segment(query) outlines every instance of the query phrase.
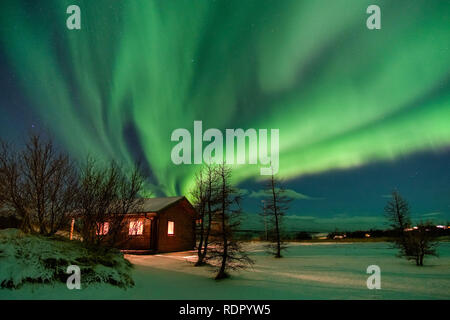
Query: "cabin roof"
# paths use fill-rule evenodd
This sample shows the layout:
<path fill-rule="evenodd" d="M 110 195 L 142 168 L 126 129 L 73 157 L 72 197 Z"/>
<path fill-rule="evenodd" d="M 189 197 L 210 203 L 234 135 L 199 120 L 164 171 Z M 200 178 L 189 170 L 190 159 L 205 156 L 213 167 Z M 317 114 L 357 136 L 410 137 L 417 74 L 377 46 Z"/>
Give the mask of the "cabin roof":
<path fill-rule="evenodd" d="M 152 198 L 148 198 L 136 200 L 137 201 L 142 202 L 129 212 L 129 214 L 135 213 L 139 213 L 158 212 L 179 201 L 185 198 L 184 196 L 177 196 L 173 197 L 166 197 Z"/>
<path fill-rule="evenodd" d="M 173 197 L 146 198 L 140 198 L 135 200 L 135 203 L 131 205 L 131 207 L 126 214 L 129 215 L 137 214 L 141 214 L 145 213 L 146 214 L 155 215 L 159 212 L 185 198 L 184 196 L 175 196 Z M 80 216 L 82 209 L 77 209 L 67 214 L 73 217 Z"/>

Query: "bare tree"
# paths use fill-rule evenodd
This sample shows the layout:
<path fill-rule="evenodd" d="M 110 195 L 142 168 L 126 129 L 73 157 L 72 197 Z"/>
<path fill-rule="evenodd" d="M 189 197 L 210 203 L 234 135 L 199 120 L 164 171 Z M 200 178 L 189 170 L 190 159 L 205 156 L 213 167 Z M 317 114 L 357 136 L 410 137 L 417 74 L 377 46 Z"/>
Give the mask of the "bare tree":
<path fill-rule="evenodd" d="M 22 172 L 25 182 L 23 186 L 27 197 L 29 198 L 29 204 L 32 209 L 32 221 L 39 225 L 39 233 L 50 235 L 55 233 L 67 224 L 68 220 L 68 212 L 72 211 L 75 205 L 75 197 L 78 185 L 76 172 L 73 164 L 68 155 L 56 151 L 51 140 L 45 140 L 38 135 L 32 135 L 29 140 L 22 155 Z"/>
<path fill-rule="evenodd" d="M 121 233 L 124 229 L 125 217 L 126 214 L 132 212 L 138 212 L 143 202 L 139 195 L 144 183 L 144 178 L 141 172 L 139 164 L 136 164 L 129 175 L 120 174 L 117 182 L 116 197 L 110 206 L 108 212 L 109 220 L 111 223 L 108 246 L 113 246 L 118 245 L 121 240 Z M 151 193 L 147 192 L 147 196 Z"/>
<path fill-rule="evenodd" d="M 265 192 L 267 196 L 263 203 L 263 212 L 261 214 L 268 229 L 267 237 L 270 242 L 266 247 L 269 253 L 273 255 L 277 258 L 281 258 L 283 250 L 287 248 L 282 238 L 282 233 L 283 219 L 285 212 L 289 209 L 289 205 L 292 199 L 286 196 L 286 191 L 285 187 L 281 185 L 280 181 L 272 173 L 271 177 L 266 186 Z"/>
<path fill-rule="evenodd" d="M 117 245 L 121 238 L 126 213 L 133 211 L 142 204 L 138 196 L 143 184 L 143 179 L 140 173 L 139 166 L 135 167 L 129 176 L 125 175 L 122 168 L 118 166 L 115 162 L 110 162 L 108 166 L 102 166 L 89 156 L 81 169 L 80 186 L 78 194 L 78 205 L 77 212 L 79 216 L 80 226 L 80 231 L 84 242 L 89 245 L 92 245 L 109 247 Z"/>
<path fill-rule="evenodd" d="M 232 270 L 244 268 L 254 263 L 244 250 L 241 242 L 236 236 L 236 231 L 239 229 L 241 221 L 241 211 L 240 204 L 241 196 L 236 188 L 231 185 L 231 169 L 222 163 L 216 168 L 219 179 L 218 190 L 218 207 L 215 213 L 214 218 L 215 225 L 212 229 L 212 245 L 206 260 L 219 260 L 220 266 L 217 274 L 215 278 L 217 280 L 229 277 L 228 270 Z"/>
<path fill-rule="evenodd" d="M 385 207 L 385 215 L 390 225 L 394 232 L 395 237 L 393 243 L 395 248 L 399 249 L 399 256 L 404 256 L 408 255 L 409 249 L 407 238 L 406 230 L 410 227 L 411 223 L 409 212 L 409 206 L 407 202 L 403 199 L 399 193 L 396 190 L 391 193 L 391 198 Z"/>
<path fill-rule="evenodd" d="M 424 257 L 427 255 L 437 255 L 436 250 L 437 244 L 432 233 L 430 224 L 419 224 L 418 226 L 412 227 L 409 211 L 409 206 L 406 200 L 402 198 L 398 191 L 393 191 L 392 195 L 385 208 L 385 214 L 389 222 L 391 227 L 395 232 L 394 246 L 399 249 L 399 256 L 404 257 L 409 260 L 414 260 L 417 266 L 423 266 Z"/>
<path fill-rule="evenodd" d="M 407 202 L 403 199 L 399 193 L 396 190 L 391 193 L 391 198 L 385 207 L 385 215 L 388 220 L 390 224 L 390 227 L 400 235 L 402 234 L 404 230 L 410 226 L 411 222 L 409 214 L 409 206 Z"/>
<path fill-rule="evenodd" d="M 408 249 L 403 252 L 403 256 L 410 260 L 414 260 L 417 266 L 423 266 L 425 256 L 429 255 L 433 256 L 437 256 L 437 250 L 438 243 L 436 240 L 436 238 L 431 231 L 434 226 L 430 223 L 419 223 L 417 226 L 406 232 L 406 248 Z"/>
<path fill-rule="evenodd" d="M 7 192 L 7 176 L 4 171 L 5 170 L 2 159 L 4 159 L 3 155 L 3 147 L 4 143 L 0 139 L 0 209 L 3 209 L 6 204 Z"/>
<path fill-rule="evenodd" d="M 0 159 L 1 190 L 3 202 L 9 207 L 14 209 L 15 213 L 22 219 L 22 230 L 30 232 L 37 230 L 41 235 L 52 235 L 67 225 L 68 221 L 68 212 L 72 210 L 75 204 L 75 198 L 77 187 L 77 176 L 74 165 L 68 156 L 55 148 L 51 139 L 47 139 L 31 134 L 23 151 L 18 151 L 6 143 L 2 143 Z"/>
<path fill-rule="evenodd" d="M 48 186 L 49 200 L 45 225 L 49 234 L 53 234 L 60 230 L 64 229 L 68 224 L 69 218 L 68 213 L 72 212 L 76 207 L 76 197 L 78 190 L 78 176 L 74 165 L 65 154 L 57 159 L 56 168 L 53 175 L 50 177 Z"/>
<path fill-rule="evenodd" d="M 2 205 L 13 211 L 21 221 L 21 229 L 25 232 L 32 232 L 33 230 L 28 208 L 27 200 L 23 191 L 23 179 L 20 168 L 20 159 L 17 150 L 14 149 L 14 146 L 1 140 L 0 147 L 0 201 Z"/>
<path fill-rule="evenodd" d="M 197 213 L 197 235 L 199 240 L 198 242 L 197 251 L 198 259 L 194 266 L 200 266 L 205 264 L 205 260 L 208 253 L 209 238 L 211 231 L 211 227 L 214 213 L 218 204 L 217 198 L 218 184 L 217 168 L 213 165 L 205 165 L 196 175 L 195 186 L 191 193 L 193 199 L 193 203 Z"/>

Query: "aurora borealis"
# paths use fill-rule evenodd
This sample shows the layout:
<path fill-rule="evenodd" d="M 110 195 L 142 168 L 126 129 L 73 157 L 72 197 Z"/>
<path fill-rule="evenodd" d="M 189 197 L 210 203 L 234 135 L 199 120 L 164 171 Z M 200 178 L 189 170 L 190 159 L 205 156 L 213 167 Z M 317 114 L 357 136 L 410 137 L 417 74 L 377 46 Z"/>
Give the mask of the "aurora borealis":
<path fill-rule="evenodd" d="M 420 169 L 419 158 L 430 168 L 438 167 L 441 171 L 438 190 L 427 188 L 427 202 L 417 204 L 424 210 L 441 210 L 443 217 L 450 217 L 450 154 L 450 1 L 282 0 L 215 1 L 211 0 L 138 1 L 86 0 L 22 1 L 2 0 L 0 6 L 0 83 L 1 135 L 18 140 L 32 125 L 49 130 L 63 147 L 80 160 L 89 153 L 105 159 L 114 159 L 129 164 L 138 159 L 143 160 L 148 176 L 149 187 L 158 195 L 187 194 L 198 166 L 176 166 L 169 160 L 174 143 L 170 141 L 171 132 L 178 128 L 192 129 L 193 122 L 200 119 L 207 128 L 280 129 L 280 176 L 286 180 L 291 188 L 308 194 L 311 190 L 298 190 L 303 181 L 368 170 L 412 162 Z M 234 175 L 236 182 L 248 188 L 258 189 L 259 168 L 250 164 L 236 167 Z M 366 29 L 366 8 L 371 4 L 379 4 L 382 16 L 382 30 Z M 82 30 L 68 30 L 66 8 L 72 4 L 81 6 Z M 403 177 L 400 166 L 398 180 L 390 176 L 388 185 L 410 185 Z M 313 196 L 333 199 L 327 188 L 315 188 Z M 380 176 L 368 174 L 371 180 L 360 183 L 381 185 Z M 335 212 L 328 205 L 306 214 Z M 361 202 L 354 212 L 361 211 L 365 204 Z M 421 181 L 415 190 L 426 189 Z M 350 194 L 359 187 L 355 185 L 347 190 Z M 371 203 L 370 214 L 378 210 Z"/>

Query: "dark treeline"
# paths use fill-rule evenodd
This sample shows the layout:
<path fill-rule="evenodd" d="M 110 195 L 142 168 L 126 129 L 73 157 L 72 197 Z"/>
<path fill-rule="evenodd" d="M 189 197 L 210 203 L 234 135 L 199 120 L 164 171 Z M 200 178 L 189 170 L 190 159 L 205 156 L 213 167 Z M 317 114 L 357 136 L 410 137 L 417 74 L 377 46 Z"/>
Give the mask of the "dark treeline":
<path fill-rule="evenodd" d="M 335 240 L 352 239 L 359 240 L 364 239 L 368 240 L 373 239 L 378 239 L 388 241 L 398 237 L 398 232 L 390 229 L 386 230 L 378 229 L 369 229 L 367 230 L 345 231 L 334 231 L 326 233 L 313 232 L 309 231 L 294 231 L 296 230 L 284 231 L 281 235 L 281 239 L 283 242 L 292 241 L 321 240 Z M 264 230 L 252 230 L 240 229 L 235 236 L 244 241 L 266 241 L 266 234 Z M 443 237 L 450 236 L 450 228 L 440 228 L 435 225 L 430 225 L 429 232 L 435 237 Z M 450 223 L 447 223 L 442 225 L 447 227 Z"/>
<path fill-rule="evenodd" d="M 330 232 L 327 236 L 328 239 L 334 239 L 335 237 L 344 236 L 349 239 L 377 238 L 386 238 L 390 239 L 395 238 L 399 236 L 399 234 L 397 230 L 390 229 L 386 230 L 376 229 L 371 229 L 367 230 L 347 231 L 338 231 Z M 437 225 L 430 225 L 429 231 L 433 236 L 438 237 L 450 236 L 450 229 L 437 227 Z"/>
<path fill-rule="evenodd" d="M 101 163 L 90 157 L 81 163 L 77 163 L 70 158 L 68 154 L 56 148 L 51 139 L 42 135 L 30 134 L 24 146 L 20 147 L 0 140 L 0 207 L 1 211 L 13 214 L 5 217 L 2 222 L 12 224 L 26 233 L 39 234 L 45 236 L 52 236 L 61 231 L 68 232 L 72 219 L 77 219 L 76 230 L 86 245 L 100 247 L 115 247 L 119 241 L 125 214 L 134 206 L 139 205 L 138 195 L 142 188 L 144 180 L 137 165 L 130 170 L 126 170 L 120 165 L 113 161 L 106 163 Z M 101 231 L 106 220 L 109 225 L 107 234 Z"/>

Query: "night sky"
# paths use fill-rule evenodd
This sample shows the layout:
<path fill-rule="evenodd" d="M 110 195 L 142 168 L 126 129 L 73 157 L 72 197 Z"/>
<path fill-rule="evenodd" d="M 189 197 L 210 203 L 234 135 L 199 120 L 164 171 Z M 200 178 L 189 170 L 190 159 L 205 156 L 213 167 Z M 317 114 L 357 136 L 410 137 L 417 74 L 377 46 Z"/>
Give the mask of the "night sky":
<path fill-rule="evenodd" d="M 50 132 L 60 146 L 78 160 L 91 153 L 104 160 L 113 159 L 130 165 L 138 159 L 143 162 L 149 188 L 158 196 L 188 194 L 198 165 L 173 165 L 169 156 L 175 143 L 170 141 L 171 132 L 178 128 L 193 129 L 193 120 L 202 120 L 204 128 L 280 129 L 280 175 L 295 200 L 289 213 L 289 228 L 310 230 L 353 229 L 383 226 L 383 208 L 391 191 L 397 188 L 410 203 L 414 220 L 450 221 L 450 2 L 444 0 L 428 1 L 302 0 L 215 1 L 211 0 L 135 1 L 82 1 L 70 0 L 39 1 L 1 0 L 0 5 L 0 134 L 2 138 L 19 142 L 32 130 Z M 263 182 L 257 165 L 241 165 L 234 170 L 234 181 L 248 194 L 243 208 L 249 213 L 257 213 Z M 81 30 L 68 30 L 66 8 L 73 3 L 81 7 Z M 366 9 L 372 3 L 381 7 L 381 30 L 368 30 Z"/>

